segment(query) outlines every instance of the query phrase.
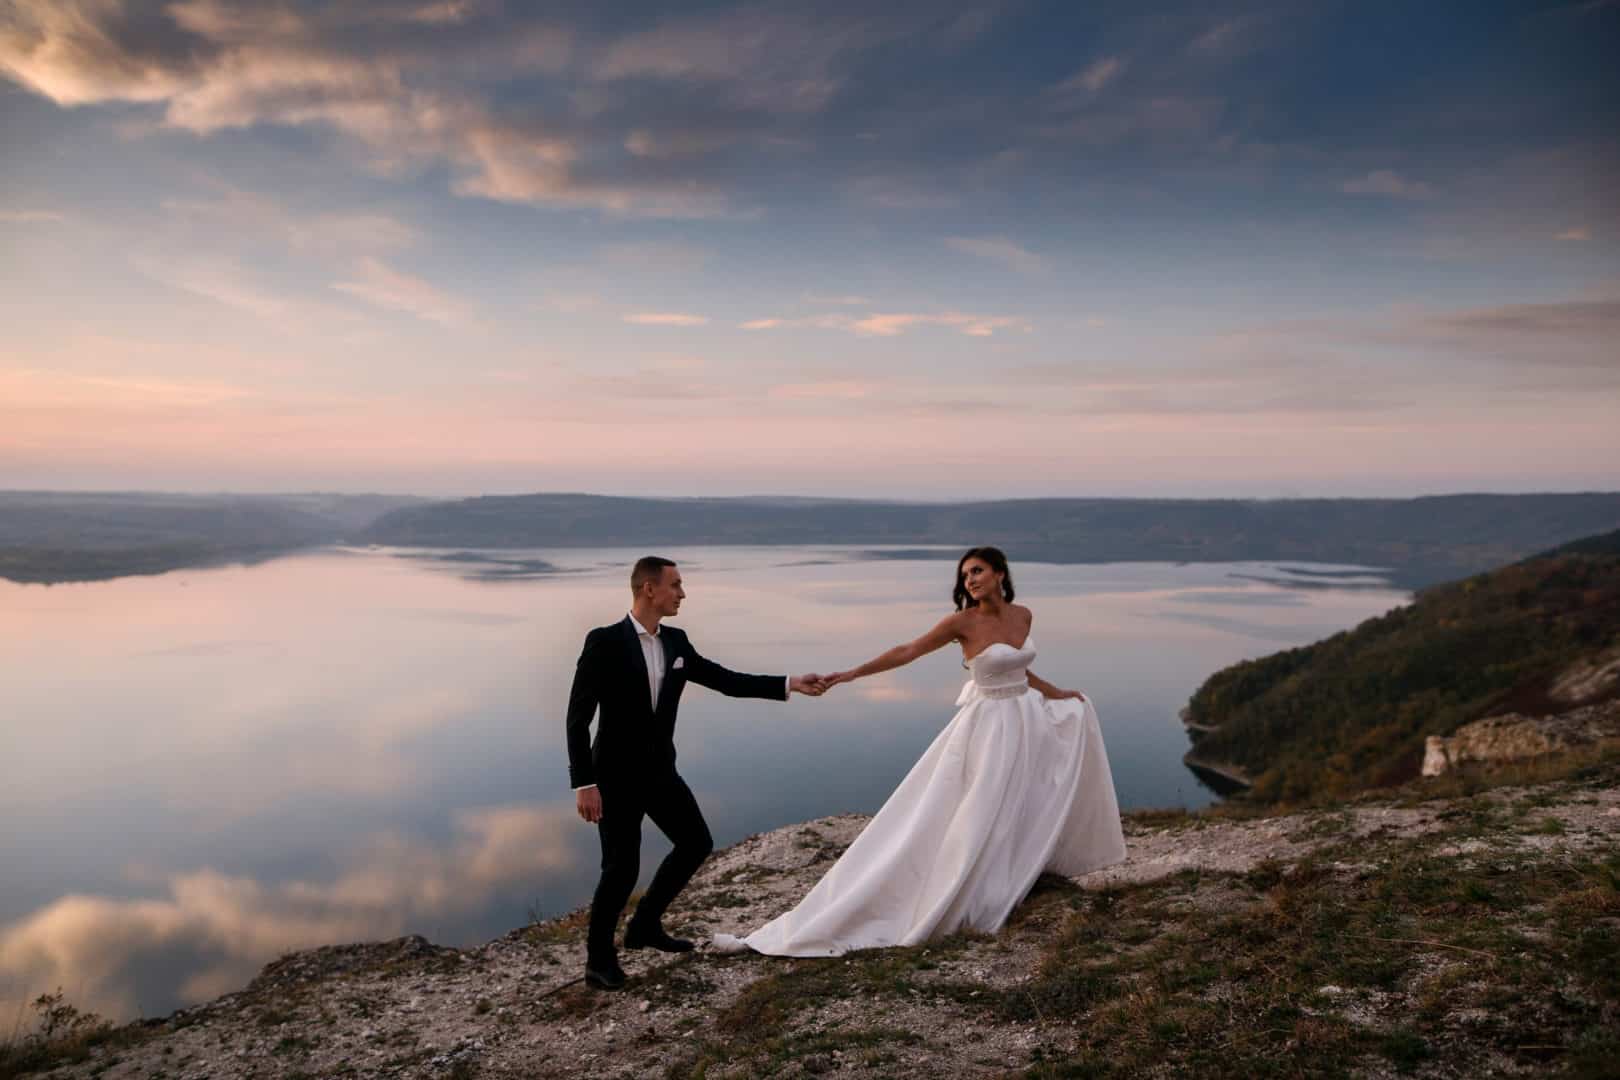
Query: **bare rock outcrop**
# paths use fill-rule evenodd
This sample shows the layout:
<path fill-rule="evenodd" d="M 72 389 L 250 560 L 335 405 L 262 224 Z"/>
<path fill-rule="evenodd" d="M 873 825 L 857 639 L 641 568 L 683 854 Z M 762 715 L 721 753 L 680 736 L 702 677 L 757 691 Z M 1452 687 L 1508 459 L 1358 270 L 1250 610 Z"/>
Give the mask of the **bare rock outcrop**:
<path fill-rule="evenodd" d="M 1557 678 L 1550 689 L 1550 696 L 1559 701 L 1574 704 L 1589 702 L 1612 691 L 1620 682 L 1620 648 L 1616 648 L 1590 660 L 1574 665 Z"/>
<path fill-rule="evenodd" d="M 1594 745 L 1604 740 L 1620 738 L 1620 698 L 1554 715 L 1529 716 L 1513 713 L 1490 717 L 1463 726 L 1450 736 L 1428 736 L 1421 773 L 1427 777 L 1438 776 L 1466 764 L 1500 764 L 1523 761 Z"/>

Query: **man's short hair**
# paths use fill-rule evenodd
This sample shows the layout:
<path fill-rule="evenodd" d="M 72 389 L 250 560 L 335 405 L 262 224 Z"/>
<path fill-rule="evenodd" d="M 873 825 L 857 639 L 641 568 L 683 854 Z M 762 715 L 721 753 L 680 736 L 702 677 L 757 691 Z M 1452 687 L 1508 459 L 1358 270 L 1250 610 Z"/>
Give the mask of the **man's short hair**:
<path fill-rule="evenodd" d="M 648 582 L 657 583 L 662 579 L 663 571 L 665 567 L 673 567 L 677 564 L 669 559 L 657 556 L 646 556 L 641 558 L 634 564 L 630 581 L 632 590 L 639 592 L 643 585 Z"/>

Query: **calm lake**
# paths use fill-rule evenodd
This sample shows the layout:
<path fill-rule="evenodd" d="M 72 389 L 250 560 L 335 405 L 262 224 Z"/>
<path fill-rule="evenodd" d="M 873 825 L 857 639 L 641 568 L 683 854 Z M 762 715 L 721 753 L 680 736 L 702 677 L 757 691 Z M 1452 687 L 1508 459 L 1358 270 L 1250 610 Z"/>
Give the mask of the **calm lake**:
<path fill-rule="evenodd" d="M 474 943 L 587 902 L 599 858 L 594 830 L 575 817 L 564 752 L 562 715 L 583 634 L 626 613 L 630 550 L 466 553 L 336 549 L 244 565 L 75 585 L 0 585 L 0 1014 L 9 1026 L 21 1000 L 62 985 L 70 1000 L 117 1017 L 154 1015 L 243 986 L 264 962 L 290 949 L 415 932 L 447 944 Z M 1408 594 L 1357 568 L 1247 563 L 1059 565 L 1016 562 L 1017 597 L 1035 610 L 1036 672 L 1095 699 L 1122 807 L 1206 805 L 1216 797 L 1179 763 L 1187 743 L 1176 714 L 1206 675 L 1237 660 L 1316 640 L 1405 602 Z M 722 846 L 759 831 L 834 812 L 875 810 L 951 714 L 965 675 L 954 647 L 893 673 L 785 704 L 725 699 L 693 685 L 684 696 L 677 735 L 681 767 Z M 948 611 L 955 550 L 937 553 L 776 547 L 675 549 L 689 595 L 678 620 L 703 654 L 740 671 L 783 673 L 846 668 L 923 631 Z M 650 825 L 644 847 L 644 881 L 667 847 Z"/>

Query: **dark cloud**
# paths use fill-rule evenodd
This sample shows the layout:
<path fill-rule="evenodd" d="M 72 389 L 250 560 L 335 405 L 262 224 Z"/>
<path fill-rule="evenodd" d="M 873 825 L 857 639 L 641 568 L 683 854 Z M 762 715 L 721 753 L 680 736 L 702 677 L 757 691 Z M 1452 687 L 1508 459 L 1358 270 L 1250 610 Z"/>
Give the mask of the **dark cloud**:
<path fill-rule="evenodd" d="M 1620 299 L 1594 299 L 1548 303 L 1515 304 L 1468 310 L 1430 317 L 1426 322 L 1440 329 L 1468 335 L 1493 335 L 1502 334 L 1568 343 L 1582 343 L 1608 347 L 1593 357 L 1620 366 Z"/>
<path fill-rule="evenodd" d="M 1123 3 L 784 3 L 707 4 L 676 13 L 655 5 L 556 3 L 541 10 L 489 0 L 371 0 L 342 4 L 186 0 L 160 7 L 106 0 L 17 0 L 0 12 L 0 73 L 63 106 L 136 101 L 160 113 L 165 125 L 204 134 L 261 125 L 329 128 L 359 141 L 380 168 L 447 170 L 456 193 L 495 200 L 663 217 L 749 214 L 832 194 L 876 207 L 941 214 L 972 198 L 1037 194 L 1050 207 L 1090 205 L 1099 191 L 1159 190 L 1207 207 L 1270 183 L 1326 201 L 1360 193 L 1445 195 L 1507 157 L 1577 139 L 1613 142 L 1601 119 L 1617 101 L 1592 24 L 1614 19 L 1606 8 L 1579 19 L 1526 21 L 1511 5 L 1461 16 L 1440 6 L 1402 14 L 1403 38 L 1396 44 L 1360 9 L 1278 3 L 1167 4 L 1146 13 Z M 1610 154 L 1586 166 L 1604 191 L 1618 174 Z M 1392 212 L 1387 200 L 1350 198 L 1366 213 Z M 1523 38 L 1526 55 L 1509 66 L 1502 50 Z M 1439 130 L 1466 133 L 1466 140 L 1434 138 Z M 1595 225 L 1563 221 L 1556 233 Z"/>

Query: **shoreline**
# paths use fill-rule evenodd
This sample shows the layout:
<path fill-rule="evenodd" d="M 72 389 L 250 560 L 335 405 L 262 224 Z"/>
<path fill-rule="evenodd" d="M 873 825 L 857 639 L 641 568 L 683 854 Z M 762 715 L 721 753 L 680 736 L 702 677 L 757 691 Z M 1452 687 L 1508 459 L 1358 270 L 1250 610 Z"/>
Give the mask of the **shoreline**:
<path fill-rule="evenodd" d="M 1198 757 L 1195 750 L 1189 750 L 1182 758 L 1183 764 L 1197 774 L 1207 774 L 1234 788 L 1234 791 L 1221 791 L 1218 784 L 1211 784 L 1223 798 L 1242 790 L 1247 790 L 1253 787 L 1253 779 L 1238 766 Z"/>

